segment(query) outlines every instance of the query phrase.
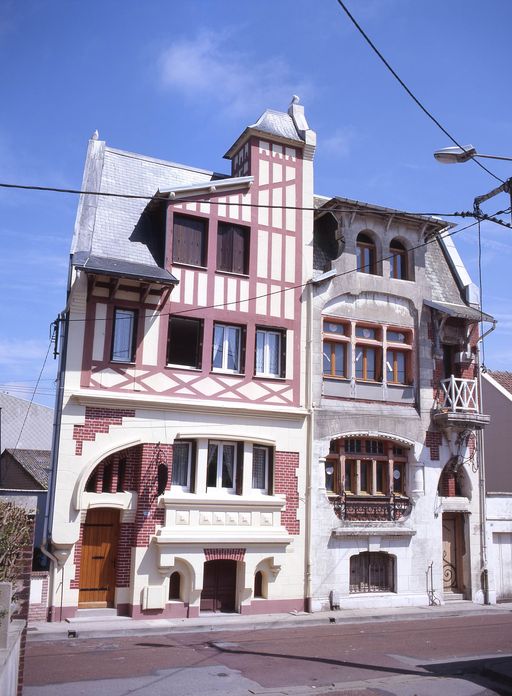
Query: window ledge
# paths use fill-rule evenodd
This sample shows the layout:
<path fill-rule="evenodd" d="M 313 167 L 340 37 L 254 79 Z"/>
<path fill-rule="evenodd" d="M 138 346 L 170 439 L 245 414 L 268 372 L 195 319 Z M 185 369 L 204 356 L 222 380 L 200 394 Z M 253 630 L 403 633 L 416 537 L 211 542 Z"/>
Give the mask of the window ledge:
<path fill-rule="evenodd" d="M 275 381 L 286 382 L 287 377 L 282 377 L 277 375 L 273 375 L 259 374 L 255 373 L 257 374 L 254 374 L 254 379 L 263 380 L 270 380 Z"/>
<path fill-rule="evenodd" d="M 271 508 L 280 509 L 286 504 L 285 496 L 260 494 L 256 495 L 240 495 L 234 494 L 222 496 L 207 494 L 200 495 L 192 493 L 188 493 L 176 494 L 169 491 L 159 497 L 159 506 L 168 508 L 199 509 L 223 509 L 227 507 L 236 508 Z"/>
<path fill-rule="evenodd" d="M 111 358 L 110 363 L 117 365 L 127 365 L 132 366 L 136 365 L 136 361 L 124 360 L 118 360 L 112 359 Z"/>
<path fill-rule="evenodd" d="M 221 374 L 233 376 L 242 378 L 245 377 L 245 374 L 237 371 L 226 370 L 221 368 L 212 368 L 211 371 L 212 374 Z"/>
<path fill-rule="evenodd" d="M 165 366 L 166 369 L 172 369 L 174 370 L 178 369 L 187 371 L 191 371 L 201 373 L 202 369 L 201 367 L 188 366 L 184 365 L 169 363 L 168 362 Z"/>
<path fill-rule="evenodd" d="M 188 264 L 184 262 L 174 261 L 173 259 L 172 264 L 172 266 L 176 266 L 180 267 L 189 268 L 206 271 L 207 270 L 207 266 Z"/>
<path fill-rule="evenodd" d="M 215 273 L 221 275 L 225 275 L 237 277 L 247 279 L 249 278 L 249 273 L 238 273 L 233 271 L 229 271 L 218 269 L 216 269 Z"/>

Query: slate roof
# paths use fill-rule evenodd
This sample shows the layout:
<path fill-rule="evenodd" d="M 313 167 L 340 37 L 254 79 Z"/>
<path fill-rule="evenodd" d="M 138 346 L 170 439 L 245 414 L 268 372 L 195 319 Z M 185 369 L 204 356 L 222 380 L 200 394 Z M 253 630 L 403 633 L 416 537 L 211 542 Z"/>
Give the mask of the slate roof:
<path fill-rule="evenodd" d="M 25 449 L 50 450 L 51 446 L 53 427 L 53 409 L 49 407 L 27 401 L 11 395 L 0 392 L 1 426 L 1 449 L 19 447 Z"/>
<path fill-rule="evenodd" d="M 488 374 L 498 383 L 512 395 L 512 372 L 508 371 L 488 371 Z"/>
<path fill-rule="evenodd" d="M 79 205 L 71 253 L 84 252 L 93 257 L 120 260 L 155 267 L 162 266 L 162 259 L 158 257 L 152 235 L 155 231 L 141 224 L 141 219 L 151 199 L 159 189 L 171 189 L 176 186 L 209 181 L 216 175 L 212 172 L 107 147 L 105 141 L 89 140 L 89 145 L 82 189 L 107 193 L 139 195 L 146 198 L 124 198 L 105 196 L 82 195 Z"/>
<path fill-rule="evenodd" d="M 82 252 L 77 252 L 73 258 L 73 264 L 78 268 L 82 268 L 87 271 L 93 273 L 105 274 L 110 276 L 128 278 L 142 281 L 157 282 L 162 284 L 173 285 L 178 283 L 178 280 L 169 272 L 163 268 L 111 258 L 88 256 Z M 84 261 L 80 260 L 85 256 Z"/>
<path fill-rule="evenodd" d="M 258 120 L 255 124 L 248 127 L 263 132 L 282 138 L 299 142 L 304 142 L 297 131 L 292 117 L 287 113 L 277 111 L 271 109 L 267 109 Z"/>
<path fill-rule="evenodd" d="M 18 462 L 23 469 L 38 483 L 45 489 L 48 489 L 48 482 L 51 463 L 50 454 L 50 450 L 12 449 L 7 449 L 6 452 L 10 454 L 13 459 Z"/>

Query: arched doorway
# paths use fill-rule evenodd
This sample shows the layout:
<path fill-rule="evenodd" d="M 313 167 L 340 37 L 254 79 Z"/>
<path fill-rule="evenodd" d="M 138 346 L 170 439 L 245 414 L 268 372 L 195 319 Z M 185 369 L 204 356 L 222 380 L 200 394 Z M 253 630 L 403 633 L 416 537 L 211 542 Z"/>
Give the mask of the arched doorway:
<path fill-rule="evenodd" d="M 115 599 L 115 578 L 116 574 L 115 565 L 117 551 L 119 524 L 119 510 L 104 508 L 88 510 L 84 525 L 80 564 L 79 591 L 79 608 L 98 608 L 113 607 Z"/>
<path fill-rule="evenodd" d="M 204 562 L 204 568 L 203 587 L 201 595 L 200 611 L 226 612 L 234 612 L 236 609 L 236 590 L 237 562 L 233 560 L 212 560 Z"/>

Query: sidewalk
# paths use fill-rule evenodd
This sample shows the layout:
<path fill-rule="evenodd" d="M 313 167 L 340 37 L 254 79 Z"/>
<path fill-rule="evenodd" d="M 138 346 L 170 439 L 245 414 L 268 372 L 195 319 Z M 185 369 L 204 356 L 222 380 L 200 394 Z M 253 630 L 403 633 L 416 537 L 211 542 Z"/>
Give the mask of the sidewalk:
<path fill-rule="evenodd" d="M 46 641 L 93 638 L 117 637 L 121 636 L 214 631 L 254 630 L 266 628 L 292 628 L 321 625 L 330 623 L 345 624 L 373 621 L 400 621 L 454 617 L 471 615 L 512 614 L 512 603 L 486 606 L 466 601 L 457 601 L 438 606 L 373 608 L 367 609 L 346 609 L 316 612 L 311 614 L 303 613 L 265 614 L 259 615 L 221 614 L 202 615 L 198 618 L 186 619 L 159 619 L 135 620 L 128 617 L 118 617 L 110 615 L 71 619 L 67 622 L 34 622 L 29 624 L 27 636 L 28 641 Z"/>

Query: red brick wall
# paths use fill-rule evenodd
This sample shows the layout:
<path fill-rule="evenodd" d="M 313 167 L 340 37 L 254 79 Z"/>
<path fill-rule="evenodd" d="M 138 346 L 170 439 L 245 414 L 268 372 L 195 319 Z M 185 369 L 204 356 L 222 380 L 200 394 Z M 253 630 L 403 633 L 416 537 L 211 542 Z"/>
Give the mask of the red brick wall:
<path fill-rule="evenodd" d="M 297 535 L 300 533 L 300 523 L 297 517 L 297 513 L 299 500 L 298 490 L 297 471 L 299 464 L 299 454 L 295 452 L 275 452 L 274 474 L 275 480 L 274 488 L 276 494 L 286 494 L 286 505 L 281 514 L 281 519 L 282 523 L 290 534 Z"/>
<path fill-rule="evenodd" d="M 84 530 L 84 526 L 81 522 L 80 529 L 79 538 L 75 545 L 74 550 L 75 577 L 75 578 L 70 581 L 70 589 L 79 589 L 80 567 L 83 537 Z"/>
<path fill-rule="evenodd" d="M 457 487 L 456 476 L 453 472 L 449 472 L 443 471 L 440 481 L 439 488 L 439 494 L 444 497 L 453 497 L 457 495 Z"/>
<path fill-rule="evenodd" d="M 116 561 L 116 587 L 130 587 L 131 558 L 131 551 L 133 543 L 134 527 L 134 523 L 121 523 L 119 530 L 119 536 Z"/>
<path fill-rule="evenodd" d="M 442 443 L 442 435 L 440 432 L 432 431 L 428 431 L 426 434 L 425 446 L 430 448 L 430 457 L 432 461 L 438 461 L 440 458 L 440 447 Z"/>
<path fill-rule="evenodd" d="M 140 446 L 141 451 L 140 464 L 138 475 L 138 484 L 136 488 L 138 492 L 138 498 L 136 516 L 134 528 L 134 547 L 147 547 L 151 537 L 155 532 L 156 526 L 164 524 L 164 510 L 157 507 L 157 478 L 158 466 L 161 461 L 168 465 L 168 477 L 167 488 L 169 490 L 172 471 L 172 445 L 163 445 L 146 443 Z"/>
<path fill-rule="evenodd" d="M 108 433 L 111 425 L 121 425 L 124 417 L 135 417 L 135 410 L 131 409 L 118 409 L 106 408 L 86 407 L 85 417 L 85 421 L 84 425 L 75 425 L 73 431 L 73 438 L 76 442 L 75 451 L 75 455 L 82 455 L 83 441 L 94 441 L 97 433 Z"/>
<path fill-rule="evenodd" d="M 204 551 L 206 561 L 215 560 L 228 560 L 243 561 L 245 556 L 246 548 L 220 549 L 209 549 L 205 548 Z"/>

